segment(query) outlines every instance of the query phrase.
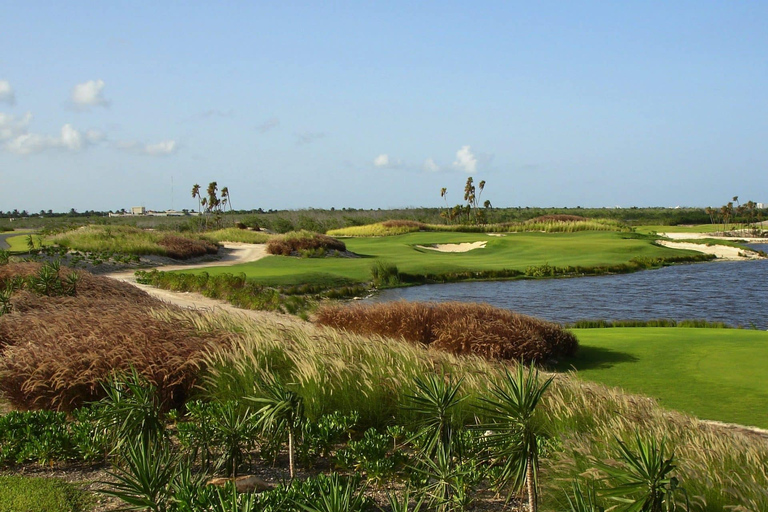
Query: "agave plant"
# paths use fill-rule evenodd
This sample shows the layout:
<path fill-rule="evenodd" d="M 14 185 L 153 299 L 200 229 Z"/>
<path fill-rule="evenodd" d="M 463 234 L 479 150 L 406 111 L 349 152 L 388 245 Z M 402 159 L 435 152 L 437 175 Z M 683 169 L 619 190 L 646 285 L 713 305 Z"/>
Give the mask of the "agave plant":
<path fill-rule="evenodd" d="M 566 496 L 569 506 L 571 512 L 604 512 L 605 508 L 598 504 L 598 498 L 594 480 L 590 482 L 586 487 L 583 487 L 579 481 L 575 480 L 572 483 L 573 500 L 570 496 Z"/>
<path fill-rule="evenodd" d="M 491 432 L 485 438 L 492 462 L 502 464 L 496 484 L 500 487 L 510 487 L 512 492 L 527 491 L 529 511 L 536 512 L 537 508 L 539 456 L 542 442 L 547 436 L 542 422 L 536 412 L 537 406 L 552 380 L 540 381 L 536 370 L 532 366 L 526 371 L 521 363 L 513 374 L 507 368 L 499 384 L 495 384 L 491 391 L 491 396 L 482 399 L 484 409 L 488 414 L 491 422 L 481 427 Z"/>
<path fill-rule="evenodd" d="M 460 397 L 459 393 L 463 378 L 455 382 L 451 379 L 440 375 L 430 374 L 424 379 L 417 376 L 414 381 L 416 388 L 413 394 L 406 397 L 410 400 L 410 405 L 406 409 L 411 411 L 417 415 L 416 425 L 417 429 L 416 433 L 412 440 L 418 441 L 424 454 L 429 458 L 433 457 L 440 449 L 447 453 L 452 452 L 455 427 L 454 409 L 468 397 Z"/>
<path fill-rule="evenodd" d="M 622 510 L 626 512 L 671 512 L 677 509 L 677 494 L 683 494 L 685 498 L 685 511 L 691 507 L 684 489 L 680 488 L 678 479 L 670 474 L 676 469 L 674 452 L 668 453 L 665 439 L 658 441 L 653 438 L 645 439 L 636 431 L 633 448 L 617 438 L 620 459 L 623 464 L 620 467 L 597 462 L 597 467 L 607 474 L 609 479 L 619 484 L 602 492 L 603 495 L 619 502 Z"/>

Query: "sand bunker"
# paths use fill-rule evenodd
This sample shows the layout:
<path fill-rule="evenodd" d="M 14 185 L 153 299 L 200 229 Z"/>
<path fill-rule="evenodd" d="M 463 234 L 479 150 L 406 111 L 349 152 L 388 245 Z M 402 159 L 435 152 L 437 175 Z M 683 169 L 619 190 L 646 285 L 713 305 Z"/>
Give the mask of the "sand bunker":
<path fill-rule="evenodd" d="M 683 249 L 695 251 L 707 254 L 714 254 L 716 258 L 724 260 L 739 261 L 749 259 L 760 259 L 761 257 L 757 252 L 739 249 L 738 248 L 721 245 L 709 245 L 695 243 L 663 241 L 659 240 L 658 244 L 669 248 L 678 249 Z"/>
<path fill-rule="evenodd" d="M 425 246 L 417 245 L 418 248 L 450 253 L 459 253 L 468 252 L 475 249 L 485 248 L 487 241 L 479 241 L 472 243 L 448 244 L 438 244 L 430 246 Z"/>

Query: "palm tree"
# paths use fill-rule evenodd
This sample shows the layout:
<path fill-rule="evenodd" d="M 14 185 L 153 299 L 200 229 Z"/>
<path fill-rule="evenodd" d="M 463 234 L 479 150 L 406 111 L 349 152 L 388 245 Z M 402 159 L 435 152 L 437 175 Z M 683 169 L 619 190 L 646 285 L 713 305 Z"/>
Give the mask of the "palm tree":
<path fill-rule="evenodd" d="M 230 200 L 230 196 L 229 192 L 228 187 L 223 187 L 221 190 L 222 202 L 225 208 L 228 203 L 231 212 L 232 209 Z"/>
<path fill-rule="evenodd" d="M 527 490 L 529 511 L 536 512 L 537 508 L 538 482 L 538 466 L 540 442 L 545 436 L 544 426 L 536 412 L 536 408 L 542 396 L 552 381 L 552 377 L 543 382 L 539 382 L 538 373 L 532 365 L 527 372 L 521 363 L 513 375 L 507 368 L 500 384 L 494 384 L 490 398 L 482 398 L 483 409 L 489 413 L 491 422 L 481 427 L 492 432 L 485 438 L 492 457 L 503 464 L 497 483 L 501 487 L 511 487 L 511 493 Z"/>
<path fill-rule="evenodd" d="M 200 186 L 199 184 L 195 184 L 192 189 L 192 199 L 197 198 L 198 200 L 198 212 L 200 215 L 201 211 L 201 201 L 200 190 Z"/>

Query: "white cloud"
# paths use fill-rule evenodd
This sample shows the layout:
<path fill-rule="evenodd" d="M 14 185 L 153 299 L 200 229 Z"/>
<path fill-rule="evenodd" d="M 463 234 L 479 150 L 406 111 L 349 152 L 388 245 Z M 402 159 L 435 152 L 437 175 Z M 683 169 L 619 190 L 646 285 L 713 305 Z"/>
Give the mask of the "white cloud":
<path fill-rule="evenodd" d="M 174 153 L 178 150 L 178 145 L 176 141 L 172 140 L 167 140 L 152 144 L 145 144 L 134 141 L 119 141 L 114 145 L 119 149 L 138 154 L 142 154 L 150 156 L 165 156 Z"/>
<path fill-rule="evenodd" d="M 427 158 L 424 162 L 422 166 L 423 170 L 424 170 L 428 172 L 437 172 L 440 170 L 440 166 L 431 158 Z"/>
<path fill-rule="evenodd" d="M 0 112 L 0 141 L 6 141 L 27 133 L 27 129 L 33 118 L 32 114 L 28 112 L 20 118 L 13 115 Z"/>
<path fill-rule="evenodd" d="M 477 173 L 477 166 L 478 162 L 476 156 L 471 152 L 469 144 L 456 151 L 456 161 L 452 164 L 459 169 L 471 174 Z"/>
<path fill-rule="evenodd" d="M 375 158 L 373 162 L 373 165 L 378 168 L 398 168 L 402 166 L 402 162 L 399 160 L 392 159 L 386 154 L 381 154 Z"/>
<path fill-rule="evenodd" d="M 109 101 L 103 95 L 103 90 L 105 86 L 105 82 L 100 79 L 98 80 L 92 80 L 78 84 L 73 88 L 71 96 L 71 101 L 77 108 L 86 109 L 92 106 L 109 106 Z"/>
<path fill-rule="evenodd" d="M 15 105 L 16 101 L 14 91 L 9 81 L 5 80 L 0 80 L 0 103 L 6 103 L 10 105 Z"/>
<path fill-rule="evenodd" d="M 23 155 L 38 153 L 52 149 L 58 149 L 73 152 L 79 152 L 88 144 L 88 140 L 84 138 L 81 132 L 76 129 L 70 124 L 65 124 L 61 129 L 60 135 L 56 136 L 50 136 L 31 133 L 23 133 L 11 138 L 4 144 L 4 148 L 10 152 Z"/>

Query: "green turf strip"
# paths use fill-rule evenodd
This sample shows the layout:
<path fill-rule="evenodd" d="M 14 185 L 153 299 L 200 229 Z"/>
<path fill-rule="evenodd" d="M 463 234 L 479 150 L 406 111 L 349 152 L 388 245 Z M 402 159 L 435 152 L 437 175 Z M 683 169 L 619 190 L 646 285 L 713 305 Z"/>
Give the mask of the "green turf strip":
<path fill-rule="evenodd" d="M 695 253 L 670 249 L 652 245 L 650 240 L 630 238 L 623 234 L 611 232 L 547 233 L 519 233 L 498 237 L 483 234 L 461 233 L 423 232 L 390 237 L 345 239 L 348 250 L 362 257 L 356 258 L 307 258 L 272 256 L 252 263 L 204 269 L 211 275 L 243 272 L 248 277 L 266 284 L 317 284 L 337 280 L 368 281 L 371 277 L 370 269 L 376 259 L 397 265 L 400 272 L 418 274 L 510 269 L 523 271 L 528 267 L 548 264 L 554 266 L 584 266 L 613 265 L 629 262 L 633 257 L 648 258 L 668 257 Z M 471 242 L 487 240 L 487 247 L 463 253 L 443 253 L 415 247 L 422 245 Z"/>
<path fill-rule="evenodd" d="M 662 406 L 690 413 L 702 418 L 768 428 L 768 332 L 751 330 L 682 328 L 644 328 L 574 329 L 581 347 L 576 357 L 560 363 L 559 369 L 576 368 L 581 378 L 623 388 L 624 390 L 657 398 Z"/>
<path fill-rule="evenodd" d="M 0 476 L 0 512 L 79 512 L 88 510 L 90 501 L 85 493 L 73 485 L 57 479 L 15 476 Z"/>

